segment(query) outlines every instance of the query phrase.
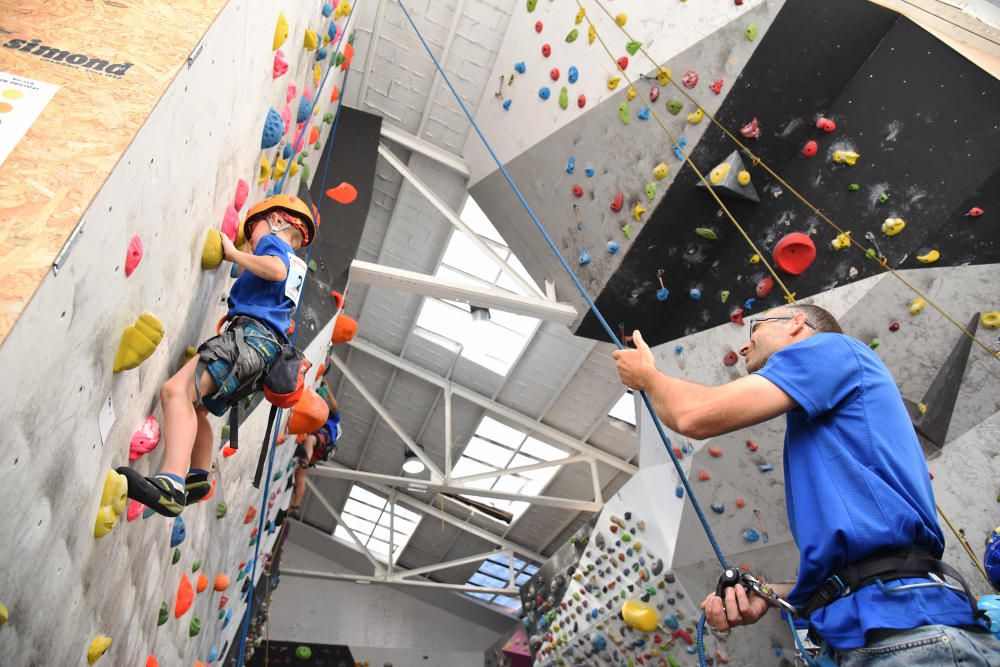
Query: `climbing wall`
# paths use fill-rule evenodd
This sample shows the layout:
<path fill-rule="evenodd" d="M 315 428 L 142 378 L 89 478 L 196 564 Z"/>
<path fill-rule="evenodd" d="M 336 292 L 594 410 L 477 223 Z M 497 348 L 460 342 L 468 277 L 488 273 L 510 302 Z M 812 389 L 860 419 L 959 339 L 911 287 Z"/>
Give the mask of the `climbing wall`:
<path fill-rule="evenodd" d="M 0 599 L 11 615 L 0 631 L 3 664 L 82 664 L 90 648 L 101 665 L 145 664 L 149 655 L 164 665 L 191 665 L 223 656 L 237 638 L 256 547 L 260 546 L 260 574 L 289 500 L 291 445 L 277 447 L 267 497 L 250 485 L 267 417 L 267 404 L 253 409 L 242 424 L 240 450 L 229 449 L 221 420 L 211 419 L 218 438 L 212 496 L 181 514 L 183 525 L 131 506 L 110 533 L 95 540 L 95 522 L 107 470 L 130 463 L 130 443 L 146 449 L 156 440 L 137 433 L 149 416 L 160 421 L 159 386 L 185 362 L 185 350 L 213 334 L 232 282 L 228 264 L 214 271 L 200 268 L 208 229 L 231 231 L 243 210 L 279 187 L 274 171 L 288 170 L 282 191 L 294 193 L 311 182 L 332 122 L 342 63 L 350 58 L 349 36 L 336 40 L 350 7 L 313 1 L 260 4 L 234 0 L 203 21 L 206 4 L 178 2 L 152 9 L 141 2 L 115 8 L 113 21 L 102 13 L 50 3 L 20 4 L 13 18 L 39 27 L 46 42 L 56 43 L 55 25 L 73 26 L 76 50 L 99 34 L 105 52 L 170 54 L 171 63 L 136 62 L 128 75 L 153 88 L 155 108 L 140 108 L 147 92 L 136 89 L 135 107 L 126 105 L 129 87 L 112 96 L 97 75 L 61 66 L 41 57 L 16 60 L 6 52 L 4 63 L 20 76 L 63 85 L 37 125 L 0 169 L 1 178 L 57 195 L 62 172 L 88 164 L 98 180 L 86 181 L 82 194 L 71 189 L 41 209 L 22 204 L 19 234 L 32 234 L 31 220 L 50 231 L 44 213 L 77 214 L 77 231 L 60 256 L 58 270 L 46 273 L 0 348 L 0 364 L 6 376 L 2 399 L 3 504 L 7 509 L 0 530 L 6 577 Z M 163 325 L 162 339 L 155 347 L 131 334 L 125 347 L 136 353 L 137 368 L 113 372 L 123 332 L 146 310 Z M 90 143 L 76 139 L 77 128 L 48 115 L 66 109 L 60 96 L 89 101 L 87 126 L 102 160 L 93 159 Z M 304 351 L 316 367 L 323 359 L 334 323 L 316 321 Z M 13 171 L 26 148 L 46 157 L 28 180 Z M 146 474 L 157 471 L 162 446 L 130 464 Z M 100 634 L 112 640 L 103 658 L 91 642 Z M 119 122 L 125 110 L 139 115 L 131 125 Z M 316 87 L 329 66 L 333 69 L 323 90 Z M 302 153 L 291 148 L 295 134 L 302 136 Z M 159 338 L 141 322 L 136 330 Z M 72 225 L 58 227 L 67 239 Z M 108 159 L 115 169 L 102 175 Z"/>

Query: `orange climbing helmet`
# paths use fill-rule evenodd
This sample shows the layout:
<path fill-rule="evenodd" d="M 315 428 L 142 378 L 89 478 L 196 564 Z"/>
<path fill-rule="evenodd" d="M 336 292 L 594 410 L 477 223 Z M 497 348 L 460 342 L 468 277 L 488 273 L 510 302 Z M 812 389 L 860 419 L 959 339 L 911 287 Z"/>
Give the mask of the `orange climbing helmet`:
<path fill-rule="evenodd" d="M 316 228 L 312 210 L 308 203 L 295 195 L 279 194 L 261 200 L 249 209 L 243 224 L 243 235 L 245 239 L 250 239 L 250 226 L 256 219 L 276 210 L 287 212 L 302 221 L 304 227 L 298 228 L 303 235 L 303 247 L 310 245 L 315 237 Z"/>

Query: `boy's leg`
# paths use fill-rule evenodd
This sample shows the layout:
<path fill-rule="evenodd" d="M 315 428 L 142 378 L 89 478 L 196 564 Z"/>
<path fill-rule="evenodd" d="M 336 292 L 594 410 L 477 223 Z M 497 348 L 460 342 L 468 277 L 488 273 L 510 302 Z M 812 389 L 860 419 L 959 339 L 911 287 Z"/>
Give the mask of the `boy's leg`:
<path fill-rule="evenodd" d="M 211 469 L 213 434 L 207 417 L 208 411 L 202 407 L 196 410 L 197 427 L 190 468 L 185 479 L 185 487 L 187 504 L 192 504 L 202 501 L 211 491 L 211 483 L 208 478 Z"/>
<path fill-rule="evenodd" d="M 301 504 L 305 491 L 305 481 L 307 473 L 307 468 L 300 466 L 296 468 L 294 476 L 295 478 L 295 487 L 294 496 L 291 504 L 289 510 L 294 512 L 297 511 Z"/>

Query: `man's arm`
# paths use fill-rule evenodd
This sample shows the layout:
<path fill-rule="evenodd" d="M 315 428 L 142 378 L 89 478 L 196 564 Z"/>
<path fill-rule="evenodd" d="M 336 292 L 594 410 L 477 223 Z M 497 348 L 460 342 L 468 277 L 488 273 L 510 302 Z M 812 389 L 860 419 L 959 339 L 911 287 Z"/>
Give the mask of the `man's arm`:
<path fill-rule="evenodd" d="M 622 382 L 631 388 L 646 391 L 659 418 L 672 430 L 695 439 L 702 439 L 726 433 L 771 419 L 797 406 L 793 399 L 769 380 L 757 375 L 752 375 L 718 386 L 707 386 L 668 376 L 657 370 L 651 350 L 642 339 L 641 335 L 637 330 L 632 337 L 638 349 L 632 350 L 618 350 L 613 353 Z"/>

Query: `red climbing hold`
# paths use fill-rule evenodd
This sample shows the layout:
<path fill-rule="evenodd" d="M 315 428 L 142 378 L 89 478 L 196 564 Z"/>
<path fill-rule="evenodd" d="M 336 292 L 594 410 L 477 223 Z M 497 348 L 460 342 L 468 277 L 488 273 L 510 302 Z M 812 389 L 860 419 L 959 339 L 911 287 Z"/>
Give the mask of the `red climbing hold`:
<path fill-rule="evenodd" d="M 130 240 L 126 254 L 125 267 L 125 273 L 126 277 L 130 277 L 140 262 L 143 254 L 143 246 L 139 235 L 134 235 Z"/>
<path fill-rule="evenodd" d="M 135 499 L 131 499 L 128 506 L 127 513 L 127 521 L 131 522 L 141 515 L 146 506 Z"/>
<path fill-rule="evenodd" d="M 701 481 L 707 481 L 711 479 L 711 476 L 709 472 L 705 470 L 700 470 L 698 473 L 698 479 Z"/>
<path fill-rule="evenodd" d="M 247 181 L 242 178 L 238 180 L 234 201 L 233 204 L 237 211 L 241 210 L 249 194 L 249 185 Z"/>
<path fill-rule="evenodd" d="M 158 660 L 152 655 L 148 655 L 145 667 L 159 667 Z"/>
<path fill-rule="evenodd" d="M 966 215 L 969 217 L 978 217 L 984 214 L 984 210 L 979 207 L 972 207 Z"/>
<path fill-rule="evenodd" d="M 759 445 L 752 439 L 747 439 L 745 444 L 747 448 L 750 452 L 755 452 L 759 450 Z"/>
<path fill-rule="evenodd" d="M 712 83 L 709 87 L 716 94 L 720 94 L 724 83 L 723 79 L 719 78 Z"/>
<path fill-rule="evenodd" d="M 538 33 L 542 32 L 543 28 L 543 23 L 540 21 L 536 21 L 534 28 L 535 28 L 536 33 Z"/>
<path fill-rule="evenodd" d="M 760 137 L 761 131 L 759 125 L 758 119 L 755 117 L 740 129 L 741 135 L 747 138 L 757 139 Z"/>
<path fill-rule="evenodd" d="M 818 145 L 816 141 L 810 139 L 803 147 L 801 151 L 802 155 L 809 158 L 813 157 L 817 154 L 818 150 Z"/>
<path fill-rule="evenodd" d="M 683 450 L 678 446 L 673 446 L 673 451 L 675 456 L 678 460 L 682 460 L 684 457 Z"/>
<path fill-rule="evenodd" d="M 834 121 L 830 119 L 824 117 L 820 117 L 816 122 L 816 127 L 821 130 L 827 133 L 831 133 L 835 131 L 836 125 Z"/>
<path fill-rule="evenodd" d="M 186 574 L 182 574 L 177 593 L 175 607 L 175 618 L 179 618 L 191 608 L 194 596 L 194 592 L 191 584 Z"/>
<path fill-rule="evenodd" d="M 738 354 L 734 351 L 730 350 L 725 354 L 723 361 L 724 365 L 729 366 L 734 366 L 738 361 Z"/>
<path fill-rule="evenodd" d="M 222 453 L 223 457 L 227 458 L 233 455 L 238 452 L 238 449 L 232 447 L 227 445 L 227 446 L 223 447 Z"/>
<path fill-rule="evenodd" d="M 743 4 L 743 0 L 734 0 L 734 4 L 737 6 L 742 6 Z"/>
<path fill-rule="evenodd" d="M 220 598 L 218 606 L 219 610 L 220 609 L 224 608 L 228 603 L 229 599 L 227 596 L 223 595 Z"/>
<path fill-rule="evenodd" d="M 284 54 L 279 48 L 274 55 L 272 78 L 275 79 L 279 78 L 285 74 L 289 70 L 289 65 L 285 58 Z"/>
<path fill-rule="evenodd" d="M 660 90 L 658 86 L 651 86 L 648 93 L 650 102 L 656 102 L 660 94 Z"/>
<path fill-rule="evenodd" d="M 742 498 L 737 498 L 735 502 L 736 506 L 741 509 L 745 507 L 746 503 L 746 501 Z"/>
<path fill-rule="evenodd" d="M 250 505 L 246 513 L 244 520 L 244 524 L 248 524 L 252 522 L 255 517 L 257 513 L 257 509 L 254 505 Z"/>
<path fill-rule="evenodd" d="M 560 76 L 560 72 L 558 68 L 552 68 L 549 73 L 550 77 L 553 81 L 557 81 L 558 80 Z"/>
<path fill-rule="evenodd" d="M 221 232 L 227 236 L 231 241 L 235 242 L 237 234 L 239 221 L 239 213 L 235 206 L 229 205 L 226 209 L 221 227 Z"/>
<path fill-rule="evenodd" d="M 334 188 L 328 189 L 325 194 L 335 201 L 342 204 L 348 204 L 353 202 L 357 197 L 358 193 L 355 187 L 349 183 L 343 182 Z"/>
<path fill-rule="evenodd" d="M 547 58 L 551 55 L 551 46 L 547 43 L 542 45 L 541 50 L 542 55 Z"/>
<path fill-rule="evenodd" d="M 799 232 L 793 232 L 783 237 L 775 247 L 773 258 L 779 268 L 789 274 L 798 275 L 804 272 L 813 262 L 816 256 L 816 248 L 811 238 L 806 234 Z"/>
<path fill-rule="evenodd" d="M 711 445 L 708 449 L 708 453 L 713 457 L 718 458 L 723 456 L 723 451 L 719 448 Z"/>
<path fill-rule="evenodd" d="M 610 210 L 616 213 L 621 211 L 623 206 L 624 196 L 620 190 L 615 196 L 610 206 Z"/>
<path fill-rule="evenodd" d="M 681 83 L 685 88 L 692 89 L 697 85 L 699 78 L 697 72 L 690 70 L 685 72 L 681 79 Z"/>
<path fill-rule="evenodd" d="M 895 332 L 899 330 L 901 326 L 899 322 L 897 321 L 893 321 L 889 326 L 889 331 L 891 332 Z"/>
<path fill-rule="evenodd" d="M 679 637 L 689 645 L 693 645 L 693 640 L 690 634 L 685 628 L 679 628 L 673 631 L 672 636 L 675 639 Z"/>
<path fill-rule="evenodd" d="M 582 197 L 584 193 L 584 190 L 582 186 L 576 183 L 572 188 L 572 192 L 574 196 L 578 197 Z"/>
<path fill-rule="evenodd" d="M 331 103 L 336 102 L 339 98 L 339 90 L 337 86 L 333 84 L 330 100 Z"/>
<path fill-rule="evenodd" d="M 578 97 L 577 102 L 577 106 L 580 108 L 584 108 L 586 104 L 587 100 L 585 95 L 581 93 Z"/>
<path fill-rule="evenodd" d="M 757 298 L 766 298 L 771 292 L 774 286 L 774 281 L 770 276 L 766 276 L 757 283 L 755 291 Z"/>
<path fill-rule="evenodd" d="M 730 314 L 730 322 L 742 326 L 744 323 L 743 317 L 745 312 L 743 308 L 735 308 Z"/>
<path fill-rule="evenodd" d="M 617 60 L 618 68 L 623 71 L 628 68 L 629 61 L 627 56 L 622 56 Z"/>

